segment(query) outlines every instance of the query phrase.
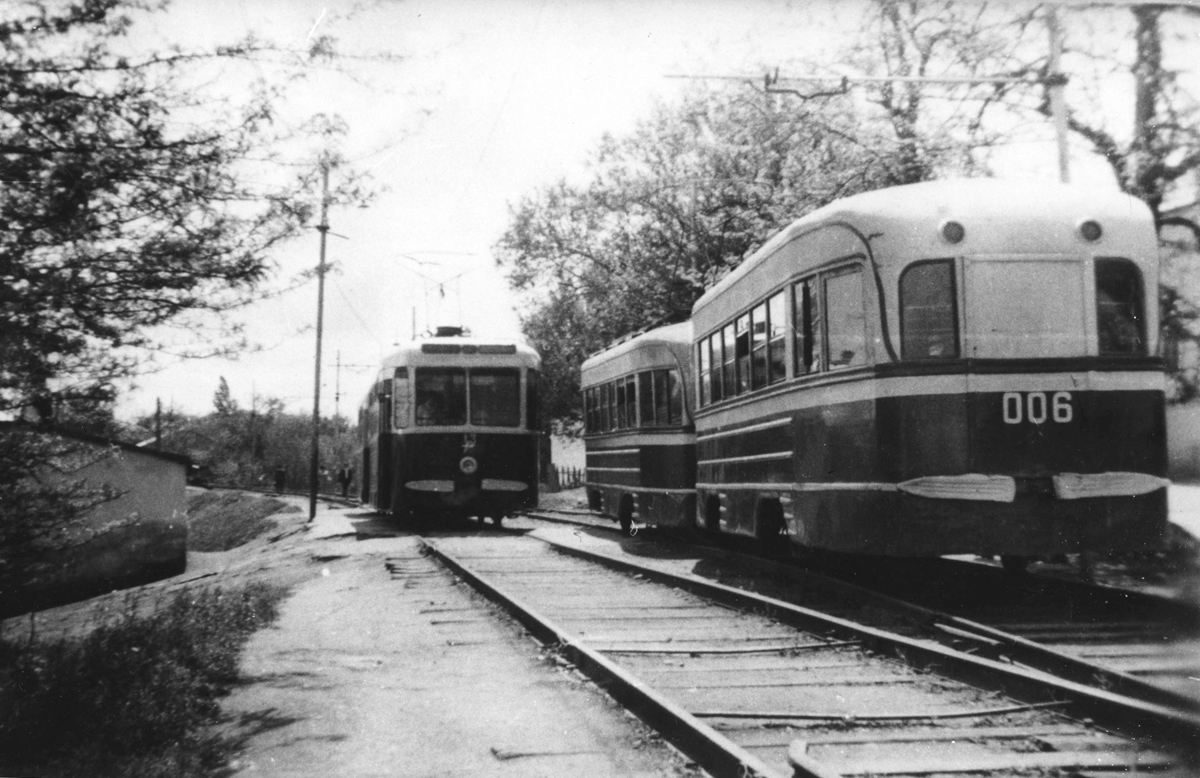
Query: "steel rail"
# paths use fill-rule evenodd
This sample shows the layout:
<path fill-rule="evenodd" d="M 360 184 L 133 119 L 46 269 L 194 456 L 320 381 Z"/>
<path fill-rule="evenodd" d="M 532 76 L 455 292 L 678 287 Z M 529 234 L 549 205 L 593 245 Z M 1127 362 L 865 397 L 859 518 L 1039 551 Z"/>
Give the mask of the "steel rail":
<path fill-rule="evenodd" d="M 795 579 L 801 578 L 836 593 L 852 597 L 859 601 L 878 604 L 904 614 L 925 630 L 941 632 L 949 637 L 974 641 L 984 653 L 998 660 L 1003 656 L 1009 661 L 1085 686 L 1098 686 L 1121 696 L 1200 715 L 1200 700 L 1148 682 L 1129 673 L 1101 665 L 1060 650 L 985 624 L 906 601 L 836 578 L 758 557 L 753 557 L 726 549 L 716 549 L 724 557 L 742 561 L 752 560 L 757 568 Z M 541 511 L 529 511 L 525 515 L 542 520 L 580 526 L 580 522 L 553 516 Z M 1138 593 L 1112 590 L 1109 596 L 1145 596 Z M 1066 581 L 1060 583 L 1080 588 L 1084 585 Z M 614 530 L 602 525 L 582 525 Z"/>
<path fill-rule="evenodd" d="M 853 583 L 767 560 L 766 564 L 773 571 L 789 577 L 802 577 L 840 594 L 875 603 L 905 613 L 923 628 L 942 632 L 952 637 L 974 641 L 982 650 L 998 659 L 1002 655 L 1009 661 L 1087 686 L 1098 686 L 1119 695 L 1200 715 L 1200 700 L 1157 686 L 1128 673 L 1104 666 L 985 624 L 899 599 Z M 733 558 L 744 556 L 735 552 L 722 551 Z M 755 565 L 764 566 L 764 561 L 754 557 Z M 1113 590 L 1114 595 L 1126 593 Z"/>
<path fill-rule="evenodd" d="M 474 571 L 427 538 L 418 538 L 422 545 L 441 562 L 483 594 L 503 607 L 541 642 L 555 647 L 608 694 L 660 733 L 674 745 L 715 776 L 733 778 L 787 778 L 645 684 L 639 679 L 574 638 L 567 632 L 517 598 L 506 592 L 487 577 Z M 795 774 L 807 778 L 838 778 L 837 774 L 829 771 L 810 758 L 803 756 Z"/>
<path fill-rule="evenodd" d="M 713 582 L 696 576 L 671 573 L 607 554 L 541 538 L 545 542 L 561 552 L 636 574 L 737 608 L 750 608 L 783 622 L 808 630 L 828 630 L 840 638 L 861 640 L 867 649 L 895 656 L 912 665 L 936 669 L 939 674 L 981 687 L 997 689 L 1019 700 L 1032 703 L 1070 701 L 1073 715 L 1091 719 L 1101 726 L 1136 738 L 1169 743 L 1193 755 L 1200 747 L 1200 716 L 1051 676 L 1045 673 L 973 656 L 930 642 L 916 640 L 755 593 Z"/>

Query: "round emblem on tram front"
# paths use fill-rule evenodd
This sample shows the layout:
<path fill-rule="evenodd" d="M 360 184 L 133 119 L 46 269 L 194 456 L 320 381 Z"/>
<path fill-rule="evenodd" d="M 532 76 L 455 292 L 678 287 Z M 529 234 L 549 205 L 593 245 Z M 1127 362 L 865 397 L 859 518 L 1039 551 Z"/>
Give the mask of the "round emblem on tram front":
<path fill-rule="evenodd" d="M 464 456 L 459 463 L 460 470 L 467 475 L 472 475 L 478 470 L 478 462 L 473 456 Z"/>

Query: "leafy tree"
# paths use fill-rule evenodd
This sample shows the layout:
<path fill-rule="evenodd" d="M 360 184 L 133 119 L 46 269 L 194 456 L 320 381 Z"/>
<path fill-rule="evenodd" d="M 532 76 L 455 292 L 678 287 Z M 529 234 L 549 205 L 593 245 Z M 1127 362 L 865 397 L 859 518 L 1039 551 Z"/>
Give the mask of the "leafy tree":
<path fill-rule="evenodd" d="M 191 416 L 167 409 L 158 417 L 148 414 L 133 423 L 133 432 L 143 439 L 153 435 L 157 425 L 161 425 L 166 446 L 170 450 L 186 454 L 196 463 L 205 467 L 211 485 L 231 487 L 273 487 L 275 468 L 284 468 L 288 488 L 299 489 L 307 487 L 311 452 L 312 417 L 303 413 L 288 413 L 282 400 L 254 395 L 248 408 L 241 407 L 233 398 L 228 383 L 222 376 L 213 397 L 213 411 L 203 416 Z M 318 432 L 319 460 L 329 474 L 329 480 L 319 485 L 326 490 L 335 488 L 332 479 L 339 467 L 355 468 L 358 458 L 357 430 L 341 416 L 322 420 Z"/>
<path fill-rule="evenodd" d="M 542 352 L 546 365 L 547 417 L 566 421 L 579 419 L 578 368 L 581 358 L 621 335 L 659 323 L 686 319 L 699 296 L 771 235 L 792 220 L 836 198 L 898 182 L 913 174 L 894 157 L 879 153 L 887 127 L 860 121 L 846 97 L 836 96 L 813 103 L 742 91 L 689 94 L 678 106 L 660 106 L 626 138 L 605 137 L 590 163 L 590 179 L 582 185 L 561 181 L 521 200 L 513 210 L 510 226 L 497 245 L 498 260 L 516 289 L 528 293 L 533 301 L 522 319 L 525 332 Z"/>
<path fill-rule="evenodd" d="M 868 80 L 844 84 L 843 89 L 856 91 L 886 130 L 867 138 L 873 142 L 868 152 L 892 171 L 889 186 L 927 180 L 947 171 L 972 172 L 986 168 L 988 153 L 1003 137 L 985 121 L 989 115 L 1006 109 L 1011 94 L 1031 91 L 1029 84 L 982 80 L 1022 68 L 1024 54 L 1032 47 L 1044 50 L 1044 33 L 1038 25 L 1038 6 L 949 0 L 873 0 L 864 13 L 859 36 L 837 60 L 838 73 L 849 69 Z M 806 69 L 819 73 L 830 71 L 825 63 L 805 63 Z"/>
<path fill-rule="evenodd" d="M 192 314 L 221 313 L 250 299 L 271 271 L 270 250 L 302 232 L 311 214 L 317 165 L 286 175 L 271 165 L 285 152 L 299 154 L 273 108 L 292 78 L 267 85 L 290 62 L 328 61 L 332 55 L 330 39 L 316 36 L 306 52 L 285 52 L 253 39 L 209 49 L 137 51 L 125 36 L 139 17 L 161 11 L 166 4 L 139 0 L 72 0 L 51 5 L 34 2 L 9 3 L 0 12 L 0 317 L 0 414 L 82 420 L 93 430 L 110 424 L 115 379 L 135 374 L 158 326 L 183 323 Z M 15 532 L 0 539 L 0 564 L 20 557 L 19 541 L 39 538 L 87 507 L 91 498 L 63 479 L 37 477 L 62 466 L 65 453 L 18 428 L 0 429 L 0 524 Z M 239 86 L 249 86 L 246 99 L 220 93 L 219 84 L 243 64 Z M 336 120 L 318 117 L 311 134 L 324 143 L 345 129 Z M 236 348 L 236 332 L 229 332 L 214 348 Z"/>
<path fill-rule="evenodd" d="M 81 0 L 53 11 L 39 6 L 17 7 L 0 24 L 0 179 L 5 182 L 0 209 L 0 308 L 6 325 L 0 335 L 0 410 L 19 408 L 50 392 L 64 401 L 111 399 L 113 379 L 134 370 L 132 346 L 152 345 L 147 331 L 189 312 L 227 310 L 267 276 L 269 249 L 300 232 L 312 208 L 297 180 L 267 190 L 248 185 L 243 174 L 248 161 L 274 140 L 272 100 L 279 96 L 260 84 L 246 104 L 221 108 L 208 93 L 193 91 L 190 77 L 201 60 L 211 63 L 254 56 L 253 42 L 209 52 L 128 53 L 121 43 L 140 5 L 122 0 Z"/>

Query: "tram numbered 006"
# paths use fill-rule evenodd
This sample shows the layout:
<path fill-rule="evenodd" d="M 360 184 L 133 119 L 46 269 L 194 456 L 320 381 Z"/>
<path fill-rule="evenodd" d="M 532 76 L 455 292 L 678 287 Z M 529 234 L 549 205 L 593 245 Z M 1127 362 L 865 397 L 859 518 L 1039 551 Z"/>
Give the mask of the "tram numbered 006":
<path fill-rule="evenodd" d="M 695 513 L 695 438 L 692 417 L 692 331 L 690 322 L 681 322 L 641 332 L 589 357 L 580 367 L 585 420 L 586 489 L 590 508 L 617 519 L 622 529 L 628 532 L 635 521 L 666 527 L 690 527 Z"/>
<path fill-rule="evenodd" d="M 522 343 L 466 337 L 460 328 L 441 327 L 435 336 L 416 340 L 386 359 L 360 411 L 363 502 L 400 518 L 471 516 L 490 518 L 495 524 L 518 510 L 536 507 L 538 496 L 540 448 L 538 380 L 540 359 L 535 350 Z"/>
<path fill-rule="evenodd" d="M 1016 567 L 1028 557 L 1079 552 L 1135 552 L 1161 548 L 1167 524 L 1164 363 L 1157 355 L 1157 237 L 1149 209 L 1135 198 L 1048 184 L 976 179 L 907 185 L 844 198 L 792 223 L 698 300 L 692 312 L 696 368 L 697 524 L 704 529 L 756 537 L 767 549 L 796 548 L 910 557 L 965 553 L 998 555 Z"/>

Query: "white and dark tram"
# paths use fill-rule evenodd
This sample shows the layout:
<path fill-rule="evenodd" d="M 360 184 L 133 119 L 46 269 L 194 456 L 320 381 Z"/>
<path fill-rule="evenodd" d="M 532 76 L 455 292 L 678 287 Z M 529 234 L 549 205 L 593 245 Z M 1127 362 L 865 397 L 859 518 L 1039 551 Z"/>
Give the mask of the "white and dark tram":
<path fill-rule="evenodd" d="M 363 502 L 399 517 L 467 516 L 488 517 L 498 525 L 504 517 L 522 509 L 537 507 L 540 446 L 538 379 L 541 357 L 522 342 L 466 337 L 460 328 L 441 327 L 434 337 L 416 340 L 385 359 L 360 413 Z"/>
<path fill-rule="evenodd" d="M 1154 550 L 1163 545 L 1167 520 L 1164 364 L 1157 356 L 1157 240 L 1149 209 L 1133 197 L 1050 184 L 973 179 L 915 184 L 857 195 L 833 203 L 789 225 L 701 298 L 693 308 L 697 379 L 697 524 L 710 530 L 750 536 L 779 551 L 787 541 L 800 548 L 895 556 L 929 556 L 958 553 L 998 554 L 1013 566 L 1034 555 Z"/>
<path fill-rule="evenodd" d="M 692 330 L 690 322 L 680 322 L 641 332 L 589 357 L 580 368 L 585 418 L 586 488 L 590 508 L 617 519 L 622 529 L 628 532 L 635 520 L 659 526 L 690 527 L 695 517 L 695 438 L 692 420 Z"/>

